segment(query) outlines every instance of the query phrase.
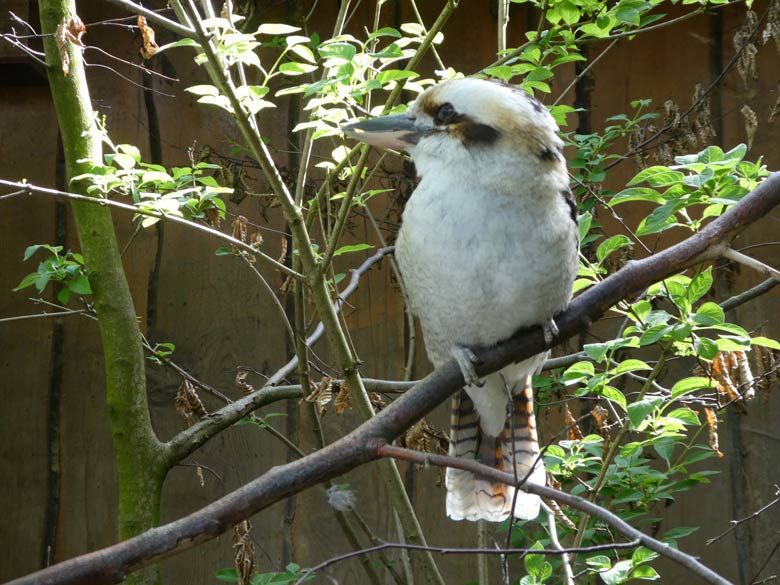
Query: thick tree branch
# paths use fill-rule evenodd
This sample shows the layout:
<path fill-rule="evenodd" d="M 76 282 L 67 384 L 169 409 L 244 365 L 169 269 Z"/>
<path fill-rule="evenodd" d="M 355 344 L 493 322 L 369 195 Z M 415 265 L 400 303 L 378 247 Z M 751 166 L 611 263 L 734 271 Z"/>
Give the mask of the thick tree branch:
<path fill-rule="evenodd" d="M 451 359 L 374 417 L 340 440 L 304 458 L 273 468 L 260 477 L 224 497 L 184 518 L 154 529 L 121 543 L 64 562 L 13 581 L 17 585 L 39 583 L 113 583 L 121 581 L 127 574 L 214 538 L 242 520 L 287 497 L 377 459 L 382 448 L 463 385 L 460 369 Z M 639 292 L 662 279 L 703 261 L 714 259 L 716 244 L 729 241 L 750 224 L 766 216 L 780 201 L 780 174 L 774 172 L 756 189 L 694 236 L 653 256 L 629 263 L 616 273 L 576 298 L 567 310 L 556 317 L 560 341 L 578 333 L 601 316 L 619 301 Z M 476 368 L 478 374 L 484 375 L 544 350 L 546 346 L 541 328 L 537 327 L 521 331 L 506 342 L 490 348 L 474 348 L 481 361 Z M 532 486 L 528 490 L 572 507 L 589 507 L 585 511 L 604 520 L 608 512 L 588 502 L 548 488 Z M 728 583 L 710 572 L 711 583 Z M 632 539 L 637 535 L 626 525 Z"/>

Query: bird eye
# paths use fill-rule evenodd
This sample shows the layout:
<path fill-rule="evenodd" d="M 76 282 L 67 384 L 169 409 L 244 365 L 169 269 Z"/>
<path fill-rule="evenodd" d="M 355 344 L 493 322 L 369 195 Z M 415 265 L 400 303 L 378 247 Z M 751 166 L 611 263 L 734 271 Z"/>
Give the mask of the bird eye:
<path fill-rule="evenodd" d="M 457 116 L 457 112 L 451 104 L 447 102 L 440 106 L 436 113 L 435 122 L 442 125 L 451 123 L 455 120 Z"/>

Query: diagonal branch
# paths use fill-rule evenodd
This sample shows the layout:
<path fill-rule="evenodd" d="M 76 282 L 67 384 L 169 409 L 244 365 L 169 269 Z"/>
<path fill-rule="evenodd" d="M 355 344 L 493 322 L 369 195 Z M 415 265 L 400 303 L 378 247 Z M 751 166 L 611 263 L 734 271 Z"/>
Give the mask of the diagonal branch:
<path fill-rule="evenodd" d="M 237 523 L 287 497 L 377 459 L 381 448 L 463 386 L 463 377 L 455 361 L 450 360 L 418 383 L 415 387 L 348 435 L 311 455 L 271 469 L 260 477 L 222 498 L 184 518 L 148 531 L 136 537 L 106 548 L 69 560 L 13 581 L 15 585 L 39 583 L 116 583 L 125 578 L 127 574 L 215 538 Z M 583 330 L 621 300 L 637 293 L 654 283 L 695 264 L 716 258 L 716 245 L 729 241 L 750 224 L 766 216 L 780 201 L 780 173 L 772 173 L 762 184 L 697 234 L 653 256 L 631 262 L 602 282 L 576 298 L 567 310 L 556 317 L 560 333 L 557 340 L 561 341 Z M 482 376 L 544 350 L 546 346 L 541 327 L 521 330 L 506 342 L 490 348 L 476 348 L 475 352 L 482 362 L 475 369 Z M 532 486 L 528 490 L 567 505 L 579 504 L 579 498 L 540 486 Z M 586 502 L 590 514 L 602 518 L 603 509 Z M 710 583 L 728 583 L 710 571 L 707 575 Z"/>
<path fill-rule="evenodd" d="M 697 559 L 647 535 L 631 526 L 615 514 L 583 498 L 544 486 L 530 483 L 519 486 L 523 490 L 557 502 L 598 518 L 632 540 L 637 541 L 643 546 L 676 562 L 702 578 L 705 582 L 720 585 L 730 585 L 730 582 L 699 562 Z M 472 472 L 489 479 L 511 485 L 518 485 L 514 475 L 480 464 L 476 461 L 415 451 L 385 444 L 377 450 L 380 455 L 422 464 L 456 468 Z M 579 550 L 576 546 L 568 551 L 573 552 Z"/>

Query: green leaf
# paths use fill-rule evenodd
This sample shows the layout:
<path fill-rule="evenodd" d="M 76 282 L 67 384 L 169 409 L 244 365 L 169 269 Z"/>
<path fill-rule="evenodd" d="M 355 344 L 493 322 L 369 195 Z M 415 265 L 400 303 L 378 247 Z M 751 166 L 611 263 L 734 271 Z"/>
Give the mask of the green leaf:
<path fill-rule="evenodd" d="M 236 568 L 223 568 L 216 571 L 215 576 L 218 580 L 222 581 L 233 582 L 238 582 L 239 580 Z"/>
<path fill-rule="evenodd" d="M 712 387 L 712 383 L 709 378 L 701 377 L 689 377 L 681 380 L 674 384 L 671 391 L 671 399 L 674 400 L 688 393 L 698 390 Z"/>
<path fill-rule="evenodd" d="M 544 555 L 528 553 L 524 558 L 524 566 L 527 572 L 531 575 L 537 576 L 541 574 L 544 569 L 545 559 Z M 536 549 L 541 549 L 542 547 L 538 540 L 531 548 L 531 550 Z"/>
<path fill-rule="evenodd" d="M 631 187 L 620 192 L 611 198 L 609 204 L 613 205 L 626 202 L 635 201 L 646 201 L 660 204 L 664 202 L 665 198 L 659 193 L 656 190 L 645 187 Z"/>
<path fill-rule="evenodd" d="M 629 579 L 651 580 L 656 580 L 660 578 L 660 576 L 655 569 L 649 566 L 639 566 L 634 569 L 630 574 Z"/>
<path fill-rule="evenodd" d="M 215 86 L 211 85 L 195 85 L 184 89 L 188 92 L 198 96 L 219 96 L 219 90 Z"/>
<path fill-rule="evenodd" d="M 756 345 L 770 348 L 780 350 L 780 344 L 776 340 L 761 336 L 751 338 L 751 345 Z"/>
<path fill-rule="evenodd" d="M 70 299 L 72 295 L 72 291 L 67 287 L 60 290 L 57 294 L 57 299 L 62 305 L 66 305 Z"/>
<path fill-rule="evenodd" d="M 316 64 L 316 59 L 312 51 L 308 46 L 302 44 L 298 44 L 291 47 L 290 50 L 292 52 L 309 63 Z"/>
<path fill-rule="evenodd" d="M 136 160 L 131 155 L 120 153 L 112 155 L 112 164 L 115 164 L 126 170 L 132 169 L 136 164 Z"/>
<path fill-rule="evenodd" d="M 300 31 L 300 27 L 298 27 L 282 24 L 267 23 L 259 26 L 259 27 L 255 33 L 257 35 L 265 35 L 274 36 L 285 35 Z"/>
<path fill-rule="evenodd" d="M 81 295 L 92 294 L 91 286 L 88 279 L 86 275 L 80 274 L 69 283 L 68 287 L 72 293 Z"/>
<path fill-rule="evenodd" d="M 317 66 L 316 65 L 293 62 L 286 62 L 279 66 L 279 71 L 285 75 L 292 76 L 302 75 L 316 70 Z"/>
<path fill-rule="evenodd" d="M 619 585 L 627 579 L 632 567 L 632 562 L 629 560 L 624 560 L 616 563 L 612 568 L 607 571 L 598 574 L 606 585 Z"/>
<path fill-rule="evenodd" d="M 622 234 L 618 234 L 607 239 L 598 246 L 597 251 L 597 257 L 600 264 L 602 261 L 612 253 L 624 247 L 632 245 L 632 240 L 627 236 Z"/>
<path fill-rule="evenodd" d="M 661 187 L 674 185 L 683 182 L 685 175 L 681 172 L 672 170 L 664 166 L 652 166 L 638 173 L 628 184 L 629 187 L 644 182 L 646 182 L 653 187 Z"/>
<path fill-rule="evenodd" d="M 586 211 L 586 212 L 580 215 L 578 219 L 579 238 L 580 242 L 585 238 L 590 230 L 592 219 L 591 213 Z"/>
<path fill-rule="evenodd" d="M 650 370 L 652 369 L 648 364 L 641 360 L 635 359 L 626 359 L 618 364 L 618 366 L 611 373 L 616 376 L 622 375 L 629 372 L 643 370 Z"/>
<path fill-rule="evenodd" d="M 636 231 L 637 235 L 643 236 L 660 232 L 676 225 L 677 221 L 674 214 L 682 207 L 681 203 L 677 201 L 672 201 L 656 208 L 651 214 L 641 221 Z"/>
<path fill-rule="evenodd" d="M 697 414 L 692 410 L 688 408 L 678 408 L 667 414 L 666 417 L 670 419 L 675 419 L 689 426 L 696 426 L 700 424 Z"/>
<path fill-rule="evenodd" d="M 668 334 L 672 328 L 665 324 L 659 324 L 650 327 L 642 334 L 639 341 L 639 345 L 642 346 L 648 345 L 656 342 Z"/>
<path fill-rule="evenodd" d="M 16 287 L 12 289 L 12 292 L 16 292 L 23 289 L 33 285 L 36 281 L 39 275 L 37 272 L 29 274 L 23 278 L 21 282 Z"/>
<path fill-rule="evenodd" d="M 693 342 L 693 348 L 699 357 L 706 360 L 714 360 L 716 355 L 718 355 L 718 344 L 711 339 L 704 337 L 697 337 Z"/>
<path fill-rule="evenodd" d="M 355 252 L 373 248 L 374 246 L 367 244 L 357 244 L 353 245 L 349 245 L 343 246 L 337 249 L 333 254 L 334 257 L 342 255 L 342 254 Z"/>
<path fill-rule="evenodd" d="M 664 399 L 660 397 L 655 397 L 651 398 L 647 398 L 641 401 L 628 405 L 627 412 L 629 418 L 631 430 L 636 430 L 639 426 L 656 408 L 656 407 L 662 403 Z"/>
<path fill-rule="evenodd" d="M 233 255 L 233 252 L 231 248 L 226 246 L 224 246 L 216 249 L 215 254 L 217 256 L 228 256 Z"/>
<path fill-rule="evenodd" d="M 603 386 L 600 391 L 599 394 L 613 402 L 618 403 L 625 411 L 627 406 L 625 397 L 620 391 L 613 387 L 609 386 Z"/>
<path fill-rule="evenodd" d="M 691 280 L 687 289 L 687 297 L 690 302 L 693 303 L 697 301 L 709 291 L 713 283 L 712 274 L 712 268 L 711 266 L 699 273 Z"/>
<path fill-rule="evenodd" d="M 580 18 L 580 10 L 576 5 L 568 0 L 565 0 L 557 5 L 558 12 L 565 23 L 570 26 L 576 24 Z"/>
<path fill-rule="evenodd" d="M 715 303 L 711 302 L 707 302 L 700 306 L 693 318 L 694 322 L 700 325 L 709 326 L 722 324 L 724 322 L 725 318 L 723 309 Z"/>
<path fill-rule="evenodd" d="M 23 261 L 27 261 L 38 249 L 48 247 L 45 245 L 32 245 L 27 247 L 24 253 L 23 257 Z M 60 248 L 61 251 L 61 247 Z"/>
<path fill-rule="evenodd" d="M 179 40 L 162 46 L 158 48 L 155 54 L 158 54 L 164 51 L 172 48 L 183 47 L 196 47 L 200 48 L 200 46 L 194 39 L 188 38 L 184 38 Z"/>
<path fill-rule="evenodd" d="M 404 79 L 409 79 L 419 77 L 418 73 L 412 71 L 398 70 L 392 69 L 380 72 L 376 77 L 377 81 L 383 84 L 393 81 Z"/>
<path fill-rule="evenodd" d="M 596 570 L 603 570 L 608 569 L 611 565 L 611 561 L 609 557 L 602 555 L 597 555 L 586 559 L 586 563 L 589 568 Z"/>

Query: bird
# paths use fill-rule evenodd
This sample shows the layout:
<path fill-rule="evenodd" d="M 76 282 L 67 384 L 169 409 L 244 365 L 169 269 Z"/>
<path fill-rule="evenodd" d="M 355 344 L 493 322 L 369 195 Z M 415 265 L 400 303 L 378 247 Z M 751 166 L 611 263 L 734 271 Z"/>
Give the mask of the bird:
<path fill-rule="evenodd" d="M 342 127 L 343 134 L 374 146 L 407 152 L 416 166 L 418 182 L 404 209 L 395 246 L 395 255 L 412 312 L 419 320 L 428 357 L 436 368 L 455 357 L 466 384 L 452 399 L 449 454 L 512 473 L 516 479 L 544 485 L 547 480 L 536 429 L 531 381 L 549 354 L 548 350 L 481 378 L 475 372 L 476 357 L 472 348 L 491 346 L 507 339 L 523 327 L 541 326 L 549 346 L 558 332 L 554 317 L 569 304 L 578 267 L 579 240 L 577 207 L 570 186 L 559 128 L 546 107 L 520 87 L 488 79 L 464 77 L 444 81 L 423 91 L 404 113 L 355 121 Z M 539 497 L 461 469 L 446 469 L 446 514 L 454 520 L 501 522 L 510 516 L 531 521 L 538 516 L 541 503 Z"/>

